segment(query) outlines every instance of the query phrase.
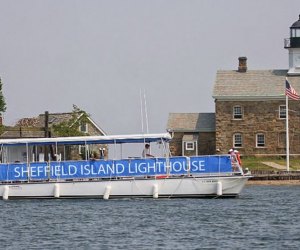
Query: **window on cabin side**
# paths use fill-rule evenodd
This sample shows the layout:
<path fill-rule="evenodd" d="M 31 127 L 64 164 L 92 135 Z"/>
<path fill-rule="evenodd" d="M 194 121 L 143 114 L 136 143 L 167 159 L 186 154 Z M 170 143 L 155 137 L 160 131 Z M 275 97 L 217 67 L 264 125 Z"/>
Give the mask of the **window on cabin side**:
<path fill-rule="evenodd" d="M 281 119 L 285 119 L 286 117 L 286 106 L 284 105 L 280 105 L 279 108 L 279 118 Z"/>
<path fill-rule="evenodd" d="M 242 107 L 240 106 L 234 106 L 233 109 L 233 118 L 236 119 L 241 119 L 243 118 L 243 114 Z"/>
<path fill-rule="evenodd" d="M 260 133 L 256 135 L 256 147 L 264 147 L 265 145 L 265 135 L 261 133 Z"/>
<path fill-rule="evenodd" d="M 233 139 L 233 143 L 234 147 L 242 147 L 242 135 L 240 133 L 236 133 L 235 135 L 234 133 Z"/>

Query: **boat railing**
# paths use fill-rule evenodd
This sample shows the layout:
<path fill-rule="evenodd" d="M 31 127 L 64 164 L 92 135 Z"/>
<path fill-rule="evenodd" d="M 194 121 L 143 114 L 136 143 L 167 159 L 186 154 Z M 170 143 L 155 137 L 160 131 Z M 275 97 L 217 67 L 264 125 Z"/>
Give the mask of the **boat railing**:
<path fill-rule="evenodd" d="M 195 176 L 214 176 L 242 174 L 241 168 L 232 164 L 228 155 L 214 155 L 212 156 L 185 156 L 165 158 L 132 158 L 117 160 L 107 160 L 99 159 L 72 161 L 62 161 L 34 162 L 0 163 L 0 182 L 37 182 L 70 181 L 80 181 L 106 179 L 115 180 L 121 179 L 148 178 L 153 178 L 157 179 L 164 178 L 173 178 Z"/>

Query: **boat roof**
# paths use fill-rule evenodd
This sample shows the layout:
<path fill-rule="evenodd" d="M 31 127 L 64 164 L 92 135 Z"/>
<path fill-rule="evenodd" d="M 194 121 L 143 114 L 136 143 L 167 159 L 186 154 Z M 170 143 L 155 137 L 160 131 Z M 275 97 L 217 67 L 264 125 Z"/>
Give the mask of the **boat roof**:
<path fill-rule="evenodd" d="M 146 143 L 163 141 L 167 142 L 173 137 L 168 133 L 163 133 L 159 134 L 140 134 L 120 135 L 98 136 L 90 136 L 68 137 L 42 138 L 30 138 L 8 139 L 0 139 L 0 146 L 27 145 L 74 145 L 97 144 L 112 144 L 135 143 Z"/>

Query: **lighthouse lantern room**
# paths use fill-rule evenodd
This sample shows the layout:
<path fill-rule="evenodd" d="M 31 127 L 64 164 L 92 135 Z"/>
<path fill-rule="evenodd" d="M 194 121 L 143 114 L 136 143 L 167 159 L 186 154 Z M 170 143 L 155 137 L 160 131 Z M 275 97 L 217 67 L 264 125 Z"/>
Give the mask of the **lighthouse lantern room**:
<path fill-rule="evenodd" d="M 285 40 L 285 48 L 289 50 L 289 68 L 288 75 L 300 75 L 300 14 L 299 16 L 299 20 L 295 22 L 294 22 L 290 28 L 290 38 L 286 39 Z"/>

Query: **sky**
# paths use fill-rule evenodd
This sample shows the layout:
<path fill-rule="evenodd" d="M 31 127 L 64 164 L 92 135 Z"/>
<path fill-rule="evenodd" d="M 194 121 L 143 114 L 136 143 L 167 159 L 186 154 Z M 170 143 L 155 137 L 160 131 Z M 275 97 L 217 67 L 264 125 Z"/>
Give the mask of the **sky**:
<path fill-rule="evenodd" d="M 142 124 L 141 112 L 147 113 L 149 133 L 165 132 L 169 112 L 214 112 L 215 108 L 212 93 L 217 70 L 237 70 L 239 56 L 248 57 L 248 69 L 288 69 L 288 51 L 284 49 L 284 38 L 289 38 L 289 27 L 298 19 L 300 12 L 300 0 L 292 0 L 134 0 L 0 0 L 0 72 L 7 109 L 3 116 L 5 125 L 14 125 L 20 118 L 37 116 L 47 111 L 51 113 L 62 112 L 71 112 L 74 104 L 89 113 L 94 121 L 108 134 L 125 134 L 146 132 L 146 118 Z"/>

